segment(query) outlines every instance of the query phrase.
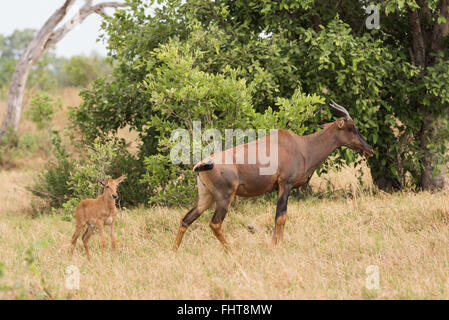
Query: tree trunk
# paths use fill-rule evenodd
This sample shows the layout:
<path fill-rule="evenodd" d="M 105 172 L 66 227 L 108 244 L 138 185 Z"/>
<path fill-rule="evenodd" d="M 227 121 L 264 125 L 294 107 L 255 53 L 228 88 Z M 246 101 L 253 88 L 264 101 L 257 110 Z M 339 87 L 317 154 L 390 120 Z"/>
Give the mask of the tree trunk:
<path fill-rule="evenodd" d="M 15 131 L 19 130 L 18 129 L 20 117 L 22 110 L 22 104 L 24 92 L 28 76 L 32 66 L 32 64 L 26 60 L 28 59 L 21 58 L 18 63 L 15 70 L 10 83 L 5 117 L 0 130 L 2 135 L 9 126 Z"/>
<path fill-rule="evenodd" d="M 413 36 L 413 50 L 411 50 L 411 62 L 415 65 L 421 68 L 423 75 L 426 71 L 427 67 L 434 65 L 436 61 L 435 56 L 444 49 L 443 38 L 448 34 L 449 26 L 448 0 L 441 0 L 438 12 L 438 15 L 446 18 L 446 23 L 435 23 L 432 27 L 432 14 L 426 1 L 419 0 L 420 9 L 408 10 L 409 25 Z M 420 181 L 422 189 L 427 190 L 434 190 L 443 188 L 445 184 L 445 178 L 442 170 L 437 171 L 438 159 L 441 155 L 437 152 L 431 150 L 427 147 L 431 142 L 435 142 L 439 128 L 439 119 L 433 114 L 425 109 L 427 108 L 418 101 L 416 101 L 418 108 L 424 115 L 418 137 L 423 155 L 421 162 L 422 167 Z"/>
<path fill-rule="evenodd" d="M 70 31 L 75 27 L 83 22 L 90 14 L 94 13 L 106 15 L 104 10 L 109 7 L 114 8 L 127 6 L 125 4 L 114 2 L 106 2 L 95 5 L 92 5 L 93 0 L 85 0 L 85 3 L 73 17 L 63 25 L 55 30 L 56 27 L 67 14 L 70 8 L 76 0 L 66 0 L 62 6 L 53 13 L 36 35 L 20 58 L 12 77 L 9 89 L 5 116 L 0 129 L 0 138 L 9 127 L 16 131 L 18 130 L 19 123 L 22 111 L 23 97 L 26 85 L 27 79 L 32 67 L 40 57 L 44 53 L 58 42 Z"/>
<path fill-rule="evenodd" d="M 438 164 L 438 160 L 439 154 L 432 153 L 427 146 L 427 145 L 433 141 L 433 139 L 437 134 L 439 128 L 439 124 L 437 119 L 433 115 L 429 114 L 424 121 L 420 134 L 420 147 L 423 152 L 422 166 L 421 179 L 421 185 L 422 189 L 432 191 L 436 190 L 441 189 L 445 186 L 445 177 L 443 171 L 441 169 L 435 173 Z"/>

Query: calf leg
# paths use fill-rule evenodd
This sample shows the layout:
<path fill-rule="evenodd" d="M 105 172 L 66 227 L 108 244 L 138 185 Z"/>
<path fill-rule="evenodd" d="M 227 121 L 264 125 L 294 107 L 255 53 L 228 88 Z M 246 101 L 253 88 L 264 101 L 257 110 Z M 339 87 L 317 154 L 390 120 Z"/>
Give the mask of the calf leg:
<path fill-rule="evenodd" d="M 90 260 L 91 260 L 90 252 L 89 250 L 88 243 L 89 239 L 93 233 L 94 229 L 94 227 L 89 225 L 88 226 L 85 232 L 82 237 L 82 239 L 86 252 L 89 261 Z"/>
<path fill-rule="evenodd" d="M 188 227 L 207 209 L 213 204 L 214 200 L 212 195 L 202 182 L 198 178 L 198 200 L 196 205 L 182 218 L 181 223 L 173 247 L 173 251 L 176 251 L 179 247 L 181 243 L 183 237 Z"/>
<path fill-rule="evenodd" d="M 77 240 L 82 230 L 83 225 L 79 223 L 76 224 L 76 229 L 72 237 L 71 243 L 70 254 L 72 257 L 76 244 Z"/>
<path fill-rule="evenodd" d="M 104 263 L 104 251 L 106 244 L 106 238 L 104 232 L 104 226 L 102 220 L 100 223 L 99 221 L 96 225 L 100 235 L 101 241 L 101 252 L 102 260 Z"/>
<path fill-rule="evenodd" d="M 277 203 L 275 221 L 275 226 L 272 240 L 272 244 L 275 245 L 278 243 L 283 241 L 283 236 L 287 210 L 287 206 L 289 194 L 291 189 L 291 185 L 285 185 L 279 184 L 278 202 Z"/>
<path fill-rule="evenodd" d="M 114 220 L 113 220 L 110 227 L 110 231 L 111 245 L 113 251 L 115 252 L 117 247 L 116 242 L 116 237 L 114 231 Z"/>

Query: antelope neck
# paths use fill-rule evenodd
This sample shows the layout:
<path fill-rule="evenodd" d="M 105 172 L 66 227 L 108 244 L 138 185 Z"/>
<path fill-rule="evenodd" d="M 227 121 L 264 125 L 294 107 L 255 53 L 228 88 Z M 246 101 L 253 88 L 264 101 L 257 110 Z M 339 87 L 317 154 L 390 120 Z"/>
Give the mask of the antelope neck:
<path fill-rule="evenodd" d="M 314 170 L 332 153 L 342 145 L 338 142 L 335 136 L 335 132 L 336 128 L 335 124 L 334 124 L 318 132 L 302 137 L 304 142 L 305 149 L 303 155 L 305 159 L 306 166 L 305 171 L 309 174 L 313 173 Z"/>

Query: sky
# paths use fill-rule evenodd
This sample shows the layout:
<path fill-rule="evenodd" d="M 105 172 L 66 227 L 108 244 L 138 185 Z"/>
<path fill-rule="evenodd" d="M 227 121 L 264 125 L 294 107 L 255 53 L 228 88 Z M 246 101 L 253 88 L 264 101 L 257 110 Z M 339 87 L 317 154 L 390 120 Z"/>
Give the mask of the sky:
<path fill-rule="evenodd" d="M 29 28 L 40 29 L 44 23 L 51 15 L 54 11 L 64 3 L 64 0 L 0 0 L 0 34 L 7 36 L 11 34 L 15 29 L 22 29 Z M 81 54 L 88 55 L 94 51 L 102 55 L 106 55 L 106 50 L 105 45 L 101 42 L 95 42 L 100 32 L 101 17 L 96 14 L 92 14 L 80 25 L 70 32 L 55 46 L 56 55 L 68 57 Z M 71 17 L 83 4 L 85 0 L 77 0 L 74 4 L 65 19 L 60 23 L 63 23 Z M 113 9 L 108 9 L 108 13 L 113 12 Z M 96 0 L 93 3 L 105 2 Z M 122 0 L 117 1 L 122 2 Z"/>

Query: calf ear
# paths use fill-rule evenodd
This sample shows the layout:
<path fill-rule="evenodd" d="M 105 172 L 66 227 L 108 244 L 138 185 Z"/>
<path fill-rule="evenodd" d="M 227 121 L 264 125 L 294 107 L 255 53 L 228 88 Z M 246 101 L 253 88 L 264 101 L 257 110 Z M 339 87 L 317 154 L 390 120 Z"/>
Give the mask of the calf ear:
<path fill-rule="evenodd" d="M 121 182 L 126 179 L 127 175 L 122 175 L 122 176 L 116 179 L 117 184 L 118 183 L 122 183 Z"/>

